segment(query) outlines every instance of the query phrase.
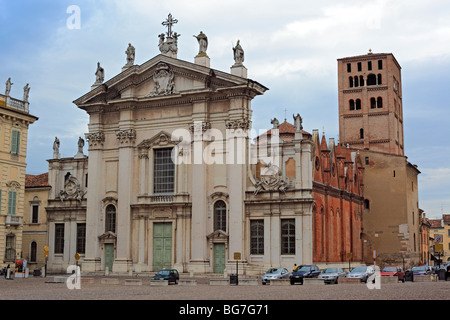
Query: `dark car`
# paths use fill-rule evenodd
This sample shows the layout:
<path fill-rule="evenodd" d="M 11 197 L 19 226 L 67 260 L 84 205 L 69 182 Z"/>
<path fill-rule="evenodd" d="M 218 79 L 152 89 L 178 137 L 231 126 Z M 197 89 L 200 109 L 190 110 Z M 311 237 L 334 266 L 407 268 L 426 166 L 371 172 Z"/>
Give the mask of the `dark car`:
<path fill-rule="evenodd" d="M 411 270 L 413 273 L 413 275 L 426 275 L 431 274 L 431 271 L 428 266 L 423 265 L 421 266 L 414 266 Z"/>
<path fill-rule="evenodd" d="M 298 283 L 296 282 L 303 284 L 303 278 L 316 278 L 318 277 L 320 273 L 320 269 L 315 265 L 302 265 L 293 270 L 293 271 L 290 276 L 290 283 L 293 284 Z"/>
<path fill-rule="evenodd" d="M 162 269 L 164 270 L 160 270 L 156 275 L 152 277 L 152 280 L 168 280 L 169 285 L 171 283 L 178 284 L 179 278 L 179 274 L 177 270 L 175 269 Z"/>

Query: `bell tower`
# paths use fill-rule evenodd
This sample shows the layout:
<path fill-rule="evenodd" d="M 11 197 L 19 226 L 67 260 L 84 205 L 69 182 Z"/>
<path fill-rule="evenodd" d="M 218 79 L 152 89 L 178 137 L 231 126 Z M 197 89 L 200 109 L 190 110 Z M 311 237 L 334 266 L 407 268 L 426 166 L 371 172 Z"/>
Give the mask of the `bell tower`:
<path fill-rule="evenodd" d="M 370 49 L 369 54 L 338 59 L 339 137 L 340 143 L 344 146 L 348 145 L 349 147 L 399 155 L 404 155 L 403 116 L 402 101 L 401 68 L 394 56 L 390 53 L 373 53 Z"/>

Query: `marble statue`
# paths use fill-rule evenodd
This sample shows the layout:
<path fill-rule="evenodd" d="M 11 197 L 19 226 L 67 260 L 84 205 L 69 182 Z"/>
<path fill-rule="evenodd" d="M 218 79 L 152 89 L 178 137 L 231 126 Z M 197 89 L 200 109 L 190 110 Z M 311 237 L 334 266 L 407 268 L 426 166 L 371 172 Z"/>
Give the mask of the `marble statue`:
<path fill-rule="evenodd" d="M 24 88 L 24 92 L 23 99 L 24 102 L 28 102 L 30 88 L 28 82 Z"/>
<path fill-rule="evenodd" d="M 295 129 L 297 133 L 303 129 L 302 124 L 302 119 L 300 115 L 298 113 L 297 115 L 293 115 Z"/>
<path fill-rule="evenodd" d="M 60 141 L 56 136 L 53 144 L 53 149 L 54 153 L 59 153 Z"/>
<path fill-rule="evenodd" d="M 8 78 L 7 82 L 6 80 L 6 85 L 5 96 L 9 96 L 11 90 L 11 86 L 14 84 L 11 82 L 11 78 Z"/>
<path fill-rule="evenodd" d="M 125 52 L 127 56 L 127 62 L 126 66 L 132 66 L 134 64 L 135 56 L 135 50 L 134 46 L 130 45 L 132 44 L 130 42 L 127 49 Z"/>
<path fill-rule="evenodd" d="M 201 31 L 200 30 L 200 34 L 197 36 L 194 35 L 194 36 L 197 40 L 199 45 L 199 51 L 198 55 L 206 55 L 206 51 L 208 46 L 208 39 L 206 35 Z"/>
<path fill-rule="evenodd" d="M 84 141 L 85 140 L 80 137 L 79 138 L 78 143 L 78 153 L 82 153 L 81 154 L 83 153 Z"/>
<path fill-rule="evenodd" d="M 271 124 L 273 124 L 273 129 L 278 129 L 279 127 L 279 122 L 277 118 L 273 118 L 275 119 L 271 120 Z"/>
<path fill-rule="evenodd" d="M 97 69 L 95 74 L 96 76 L 96 84 L 100 84 L 103 83 L 104 79 L 104 69 L 100 66 L 100 62 L 98 62 L 97 65 Z"/>
<path fill-rule="evenodd" d="M 241 46 L 240 44 L 240 40 L 238 40 L 236 45 L 237 46 L 233 47 L 233 51 L 234 55 L 235 65 L 242 65 L 242 64 L 244 61 L 244 51 Z"/>

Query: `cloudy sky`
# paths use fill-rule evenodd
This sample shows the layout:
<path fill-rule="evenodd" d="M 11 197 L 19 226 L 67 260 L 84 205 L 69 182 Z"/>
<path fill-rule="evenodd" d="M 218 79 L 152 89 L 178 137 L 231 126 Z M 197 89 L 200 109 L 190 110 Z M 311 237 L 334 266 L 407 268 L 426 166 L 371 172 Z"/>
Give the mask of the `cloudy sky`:
<path fill-rule="evenodd" d="M 76 155 L 78 137 L 87 132 L 88 115 L 71 102 L 89 91 L 95 80 L 96 63 L 100 61 L 108 79 L 119 73 L 126 61 L 125 50 L 130 42 L 136 47 L 136 64 L 141 64 L 158 54 L 158 34 L 166 32 L 161 23 L 171 13 L 178 21 L 173 30 L 180 34 L 178 58 L 192 62 L 198 51 L 197 41 L 192 36 L 202 31 L 208 36 L 209 44 L 208 51 L 212 68 L 226 72 L 234 62 L 231 48 L 239 39 L 245 51 L 248 76 L 269 88 L 267 93 L 253 100 L 253 126 L 256 130 L 270 128 L 270 119 L 274 117 L 283 120 L 286 116 L 292 123 L 292 114 L 301 113 L 306 131 L 318 129 L 329 137 L 338 138 L 337 59 L 367 53 L 369 49 L 376 53 L 393 53 L 402 67 L 405 152 L 410 162 L 419 166 L 419 205 L 429 217 L 440 217 L 442 213 L 450 213 L 450 118 L 450 2 L 446 0 L 379 0 L 367 1 L 241 0 L 213 1 L 209 0 L 171 1 L 136 0 L 132 1 L 108 0 L 0 0 L 0 62 L 0 83 L 11 77 L 14 84 L 11 93 L 13 97 L 22 98 L 24 85 L 30 84 L 30 113 L 40 118 L 29 128 L 27 166 L 27 174 L 39 174 L 48 171 L 47 159 L 52 157 L 52 144 L 56 135 L 61 141 L 61 153 L 64 158 Z M 78 6 L 80 12 L 72 10 L 72 5 Z M 74 22 L 79 22 L 79 28 L 72 28 Z"/>

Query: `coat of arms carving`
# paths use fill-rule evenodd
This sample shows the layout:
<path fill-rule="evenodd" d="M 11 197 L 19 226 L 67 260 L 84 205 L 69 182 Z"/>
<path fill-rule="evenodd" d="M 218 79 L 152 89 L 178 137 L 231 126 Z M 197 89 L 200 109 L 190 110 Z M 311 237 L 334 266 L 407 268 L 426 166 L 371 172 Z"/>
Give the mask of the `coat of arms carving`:
<path fill-rule="evenodd" d="M 159 63 L 156 68 L 156 70 L 153 75 L 154 85 L 153 89 L 148 96 L 149 97 L 157 96 L 162 95 L 169 95 L 175 93 L 174 73 L 167 64 L 163 63 Z"/>

